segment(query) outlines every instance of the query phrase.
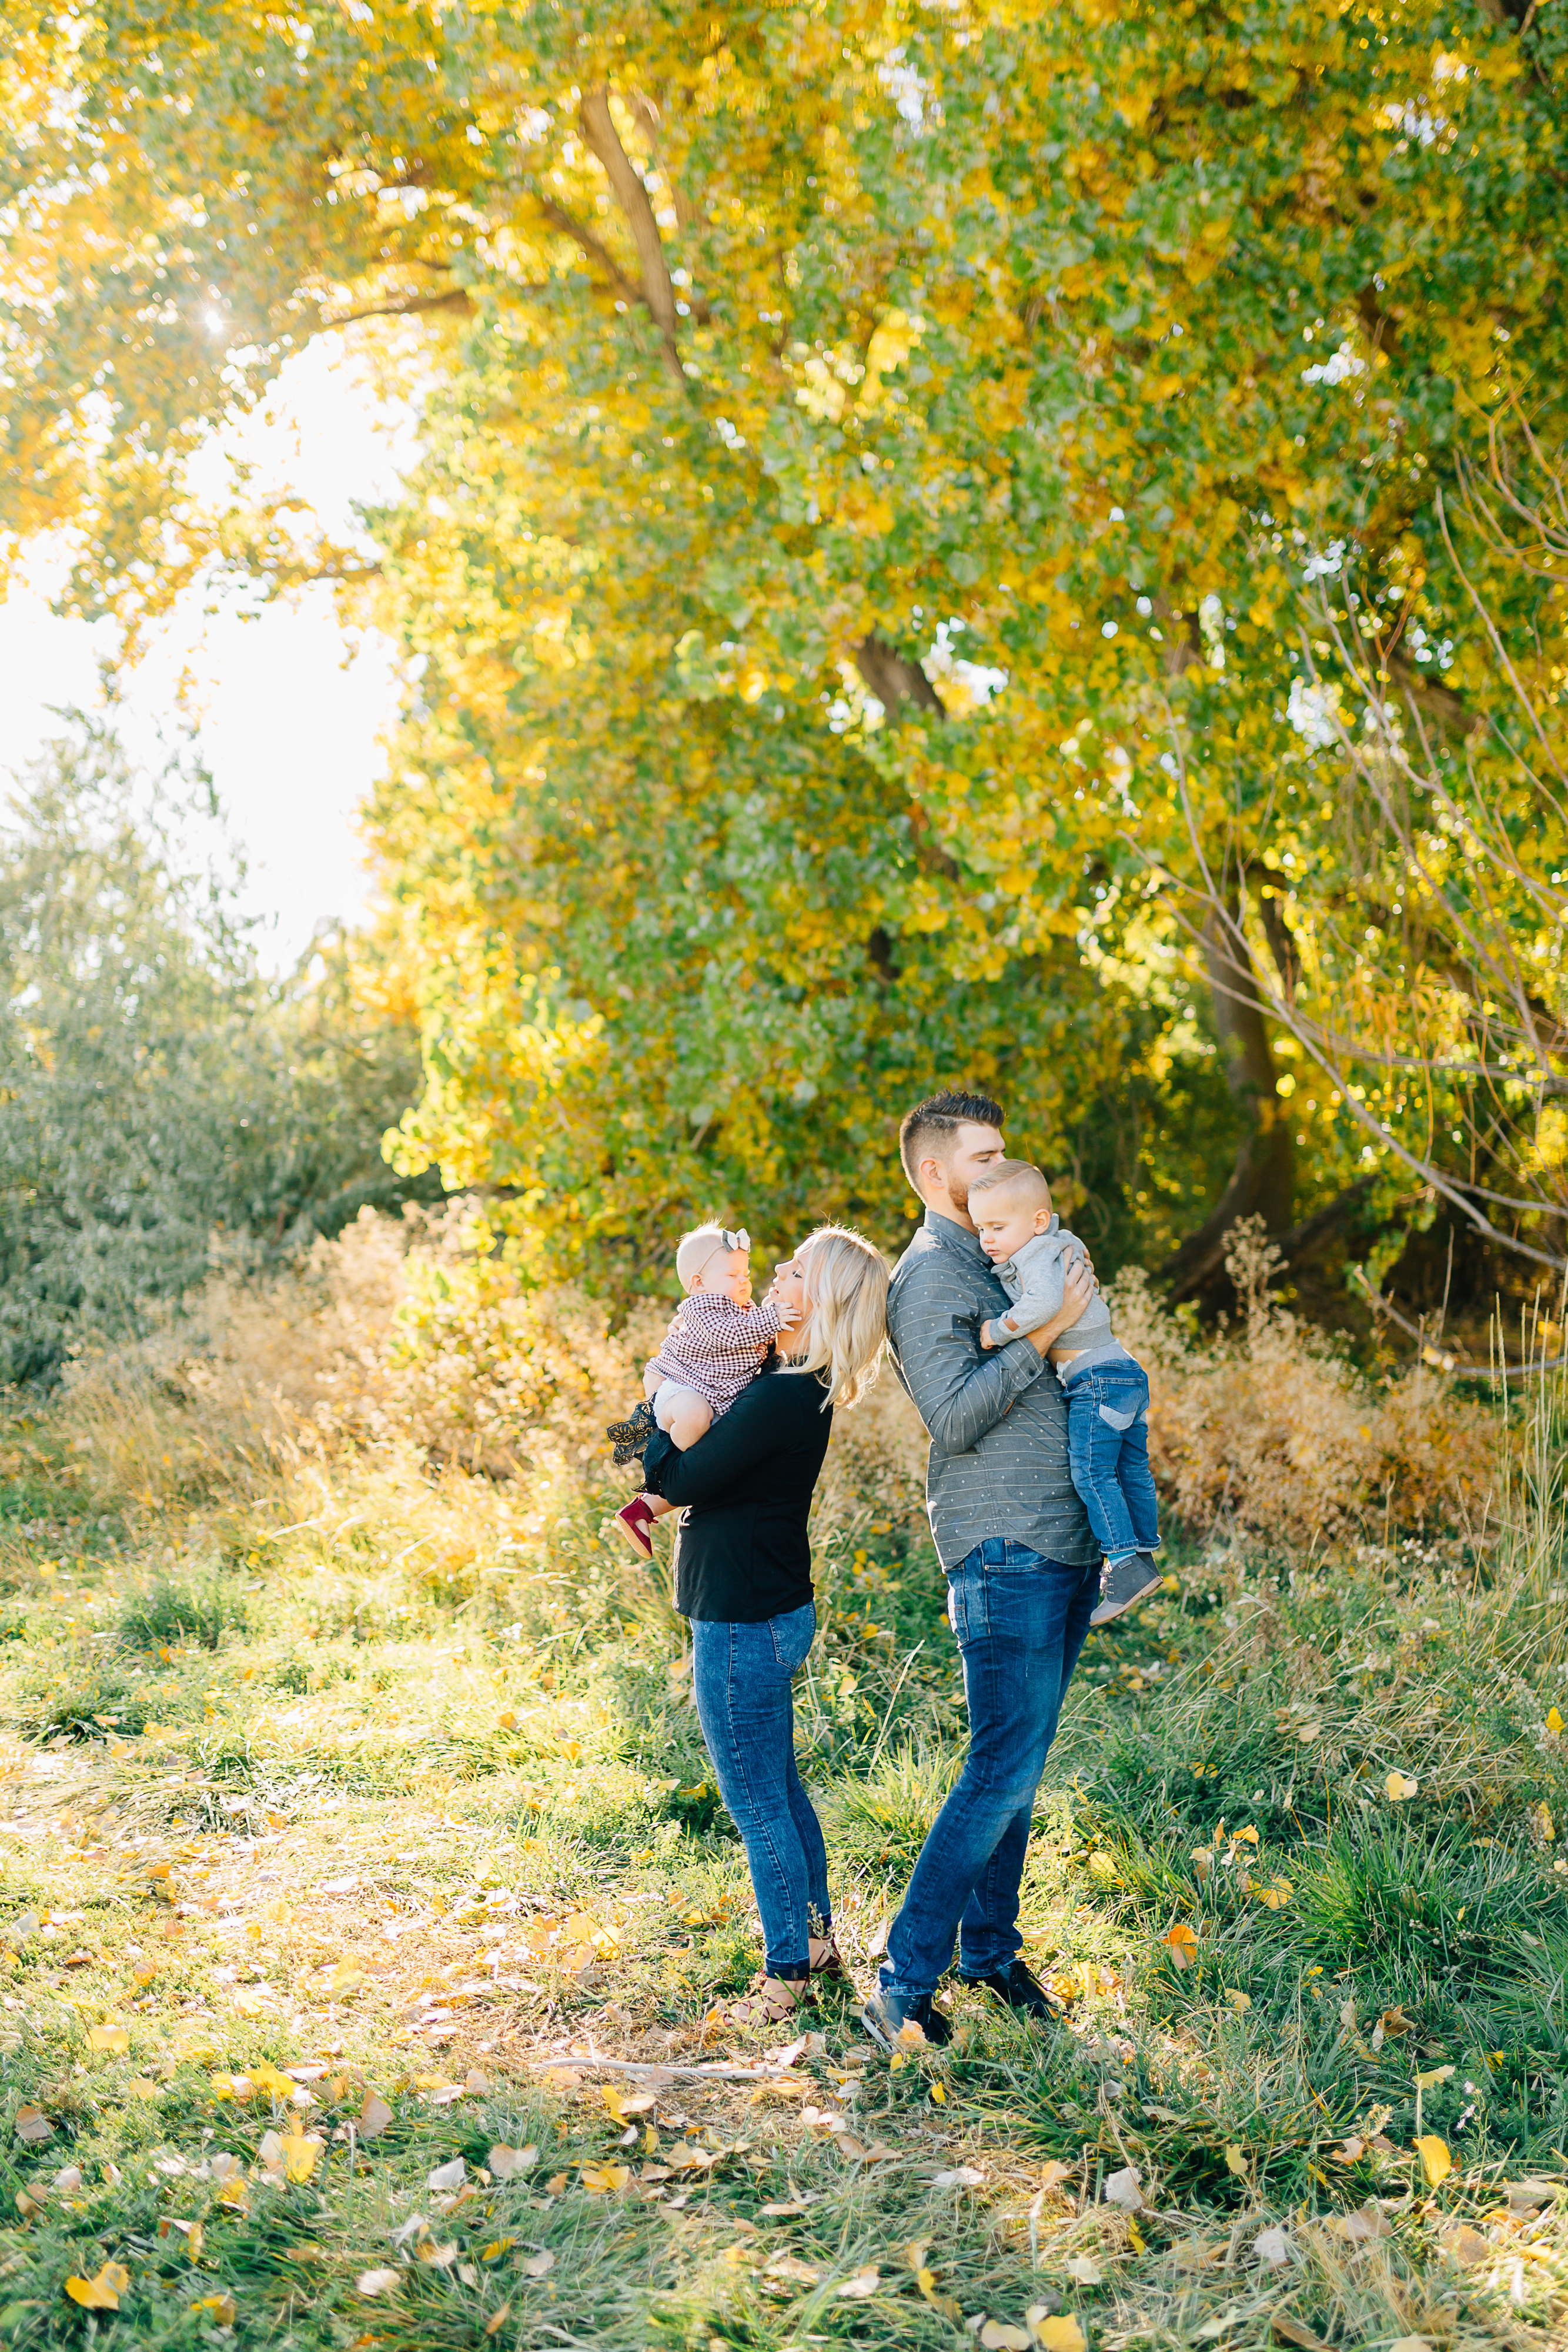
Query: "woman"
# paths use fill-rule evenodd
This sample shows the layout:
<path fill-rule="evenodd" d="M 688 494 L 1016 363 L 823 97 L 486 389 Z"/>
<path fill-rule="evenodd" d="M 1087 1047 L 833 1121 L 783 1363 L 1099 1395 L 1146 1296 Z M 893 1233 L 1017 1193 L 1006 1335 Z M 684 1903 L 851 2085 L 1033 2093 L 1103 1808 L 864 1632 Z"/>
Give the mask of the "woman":
<path fill-rule="evenodd" d="M 695 1707 L 720 1793 L 745 1843 L 765 1939 L 765 1964 L 746 1998 L 719 2012 L 715 2022 L 739 2029 L 778 2027 L 798 2007 L 811 1975 L 841 1972 L 831 1928 L 824 1839 L 794 1762 L 791 1678 L 808 1654 L 816 1631 L 807 1524 L 812 1494 L 825 1454 L 835 1405 L 852 1405 L 873 1382 L 884 1345 L 888 1267 L 878 1251 L 856 1233 L 831 1225 L 818 1229 L 778 1271 L 768 1295 L 796 1308 L 800 1320 L 776 1342 L 778 1355 L 697 1444 L 683 1454 L 662 1430 L 649 1443 L 643 1464 L 645 1486 L 685 1511 L 675 1538 L 675 1607 L 692 1622 Z"/>

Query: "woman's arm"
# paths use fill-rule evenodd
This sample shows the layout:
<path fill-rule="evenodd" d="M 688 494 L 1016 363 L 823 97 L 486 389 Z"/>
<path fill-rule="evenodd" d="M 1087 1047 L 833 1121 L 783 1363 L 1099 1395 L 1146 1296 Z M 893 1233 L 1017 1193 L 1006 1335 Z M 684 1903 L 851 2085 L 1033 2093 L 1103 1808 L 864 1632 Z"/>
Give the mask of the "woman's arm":
<path fill-rule="evenodd" d="M 752 1382 L 695 1445 L 683 1454 L 662 1430 L 656 1433 L 643 1454 L 643 1487 L 676 1506 L 705 1503 L 726 1496 L 769 1456 L 789 1450 L 800 1440 L 801 1416 L 822 1409 L 822 1386 L 813 1375 L 779 1372 L 764 1376 Z"/>

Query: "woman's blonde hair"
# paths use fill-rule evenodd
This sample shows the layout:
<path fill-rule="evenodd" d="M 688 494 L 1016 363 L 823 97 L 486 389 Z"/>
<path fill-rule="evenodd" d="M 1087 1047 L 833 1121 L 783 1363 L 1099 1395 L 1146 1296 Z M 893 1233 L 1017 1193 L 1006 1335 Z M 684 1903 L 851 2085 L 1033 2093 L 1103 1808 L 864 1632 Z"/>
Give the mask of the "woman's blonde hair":
<path fill-rule="evenodd" d="M 887 1263 L 874 1245 L 852 1229 L 825 1224 L 808 1236 L 795 1255 L 802 1265 L 810 1316 L 807 1353 L 790 1363 L 792 1370 L 823 1372 L 830 1403 L 849 1407 L 863 1396 L 875 1381 L 886 1343 L 886 1302 L 891 1276 Z"/>

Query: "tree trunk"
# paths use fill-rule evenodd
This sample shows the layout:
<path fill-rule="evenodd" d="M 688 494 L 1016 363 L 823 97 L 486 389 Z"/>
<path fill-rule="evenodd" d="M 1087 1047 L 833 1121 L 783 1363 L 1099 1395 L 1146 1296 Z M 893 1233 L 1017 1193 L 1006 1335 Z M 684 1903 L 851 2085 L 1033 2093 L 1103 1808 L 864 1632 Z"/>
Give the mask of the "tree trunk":
<path fill-rule="evenodd" d="M 1269 1234 L 1283 1234 L 1291 1228 L 1293 1185 L 1293 1136 L 1287 1107 L 1278 1098 L 1273 1055 L 1260 1003 L 1251 958 L 1240 930 L 1239 904 L 1211 907 L 1202 932 L 1205 964 L 1213 993 L 1216 1024 L 1228 1086 L 1247 1120 L 1231 1174 L 1218 1202 L 1200 1227 L 1184 1240 L 1160 1272 L 1175 1301 L 1202 1288 L 1223 1265 L 1230 1231 L 1239 1219 L 1261 1215 Z"/>
<path fill-rule="evenodd" d="M 902 656 L 883 640 L 870 635 L 854 649 L 855 665 L 868 689 L 883 706 L 890 724 L 896 724 L 913 709 L 921 709 L 945 719 L 945 708 L 921 665 Z"/>

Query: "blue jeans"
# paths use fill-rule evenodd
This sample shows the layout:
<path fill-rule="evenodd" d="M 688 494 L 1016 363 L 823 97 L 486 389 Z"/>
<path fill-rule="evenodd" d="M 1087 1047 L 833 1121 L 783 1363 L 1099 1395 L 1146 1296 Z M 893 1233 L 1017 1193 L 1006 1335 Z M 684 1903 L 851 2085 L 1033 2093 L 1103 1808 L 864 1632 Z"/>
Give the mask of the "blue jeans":
<path fill-rule="evenodd" d="M 825 1846 L 820 1824 L 800 1779 L 794 1755 L 791 1678 L 810 1652 L 816 1632 L 815 1606 L 808 1605 L 755 1624 L 693 1620 L 695 1695 L 699 1721 L 722 1798 L 744 1842 L 765 1939 L 765 1967 L 769 1975 L 798 1979 L 809 1971 L 808 1937 L 826 1935 L 831 1920 Z"/>
<path fill-rule="evenodd" d="M 961 1975 L 976 1979 L 1007 1969 L 1021 1948 L 1016 1919 L 1034 1796 L 1100 1588 L 1099 1570 L 1048 1560 L 1017 1541 L 990 1538 L 949 1573 L 949 1615 L 961 1656 L 971 1740 L 962 1773 L 926 1836 L 901 1909 L 890 1932 L 880 1984 L 904 1996 L 932 1992 L 951 1963 L 956 1932 Z"/>
<path fill-rule="evenodd" d="M 1150 1384 L 1143 1368 L 1129 1359 L 1111 1358 L 1069 1376 L 1063 1386 L 1068 1412 L 1069 1462 L 1073 1485 L 1084 1505 L 1093 1534 L 1110 1561 L 1139 1550 L 1153 1550 L 1158 1543 L 1157 1499 L 1148 1459 L 1147 1415 Z"/>

